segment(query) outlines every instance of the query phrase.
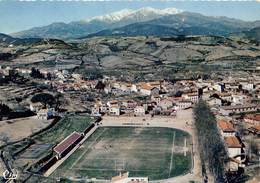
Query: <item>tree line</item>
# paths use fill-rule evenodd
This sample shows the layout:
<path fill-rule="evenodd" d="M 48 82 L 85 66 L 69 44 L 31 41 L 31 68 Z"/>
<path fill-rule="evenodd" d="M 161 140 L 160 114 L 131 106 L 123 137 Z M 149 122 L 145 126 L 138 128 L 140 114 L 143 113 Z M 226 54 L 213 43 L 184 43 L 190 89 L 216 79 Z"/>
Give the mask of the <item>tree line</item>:
<path fill-rule="evenodd" d="M 207 168 L 214 177 L 214 182 L 223 183 L 227 182 L 225 174 L 224 166 L 224 162 L 228 157 L 227 152 L 220 134 L 218 129 L 216 119 L 214 115 L 211 111 L 209 107 L 205 102 L 201 100 L 194 108 L 195 126 L 196 131 L 198 138 L 199 148 L 203 174 L 206 176 L 207 174 L 206 170 Z"/>

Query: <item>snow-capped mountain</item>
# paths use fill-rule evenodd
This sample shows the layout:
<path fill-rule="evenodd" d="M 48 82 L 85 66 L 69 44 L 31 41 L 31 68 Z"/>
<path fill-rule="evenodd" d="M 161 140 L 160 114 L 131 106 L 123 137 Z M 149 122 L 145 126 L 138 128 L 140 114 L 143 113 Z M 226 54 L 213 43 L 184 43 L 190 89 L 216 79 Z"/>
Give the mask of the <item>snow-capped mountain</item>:
<path fill-rule="evenodd" d="M 134 13 L 134 10 L 128 9 L 123 9 L 123 10 L 111 13 L 112 14 L 107 14 L 102 16 L 98 16 L 91 18 L 88 20 L 87 21 L 87 22 L 96 21 L 110 22 L 114 22 L 119 21 L 125 17 L 129 16 L 130 14 Z"/>
<path fill-rule="evenodd" d="M 117 23 L 115 22 L 130 20 L 139 22 L 144 21 L 151 20 L 155 18 L 158 18 L 162 16 L 171 15 L 176 14 L 182 12 L 182 11 L 175 8 L 157 9 L 155 9 L 150 7 L 147 7 L 136 10 L 128 9 L 124 9 L 120 11 L 115 12 L 101 16 L 94 17 L 88 20 L 87 21 L 87 22 L 96 21 L 100 21 L 110 23 Z"/>
<path fill-rule="evenodd" d="M 60 39 L 81 38 L 95 36 L 109 36 L 113 35 L 124 36 L 133 36 L 146 35 L 163 36 L 186 35 L 227 35 L 231 33 L 243 31 L 251 29 L 255 27 L 260 26 L 260 22 L 250 22 L 224 17 L 215 17 L 205 16 L 197 13 L 183 12 L 175 8 L 157 9 L 147 7 L 136 10 L 127 9 L 100 16 L 94 17 L 90 19 L 68 23 L 55 23 L 41 27 L 37 27 L 10 35 L 15 37 L 26 38 L 53 38 Z"/>

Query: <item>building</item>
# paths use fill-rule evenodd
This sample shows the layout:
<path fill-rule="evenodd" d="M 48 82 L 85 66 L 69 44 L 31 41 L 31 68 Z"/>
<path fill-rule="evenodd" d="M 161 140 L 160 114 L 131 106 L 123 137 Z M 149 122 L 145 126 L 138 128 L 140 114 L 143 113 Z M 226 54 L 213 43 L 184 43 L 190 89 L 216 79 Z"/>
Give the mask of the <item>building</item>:
<path fill-rule="evenodd" d="M 83 135 L 77 132 L 74 132 L 67 137 L 61 142 L 56 146 L 54 147 L 53 151 L 57 154 L 57 158 L 60 159 L 65 156 L 82 140 L 83 136 Z"/>
<path fill-rule="evenodd" d="M 34 103 L 30 103 L 30 110 L 33 112 L 37 112 L 44 107 L 42 103 L 38 102 Z"/>
<path fill-rule="evenodd" d="M 223 100 L 231 102 L 232 100 L 232 95 L 229 93 L 221 93 L 220 92 L 219 97 Z"/>
<path fill-rule="evenodd" d="M 223 84 L 218 83 L 213 85 L 213 89 L 219 92 L 223 92 L 225 87 L 224 86 Z"/>
<path fill-rule="evenodd" d="M 109 107 L 109 115 L 114 116 L 119 116 L 121 113 L 120 106 L 116 105 L 113 105 Z"/>
<path fill-rule="evenodd" d="M 194 102 L 192 103 L 197 103 L 199 99 L 198 94 L 199 93 L 187 93 L 189 94 L 184 94 L 183 97 L 186 101 L 187 100 Z"/>
<path fill-rule="evenodd" d="M 111 182 L 112 183 L 148 183 L 149 181 L 148 182 L 148 177 L 129 177 L 129 172 L 128 172 L 121 174 L 121 173 L 117 176 L 112 177 Z"/>
<path fill-rule="evenodd" d="M 163 99 L 158 103 L 156 104 L 164 110 L 166 110 L 172 107 L 173 106 L 173 102 L 171 100 L 167 99 Z"/>
<path fill-rule="evenodd" d="M 159 88 L 158 88 L 154 86 L 152 86 L 148 84 L 144 83 L 145 84 L 141 84 L 140 87 L 140 93 L 144 95 L 158 95 L 159 93 Z"/>
<path fill-rule="evenodd" d="M 218 123 L 218 127 L 220 131 L 222 136 L 224 137 L 235 136 L 236 132 L 232 123 L 229 122 L 224 120 L 219 120 Z"/>
<path fill-rule="evenodd" d="M 233 113 L 237 113 L 250 112 L 256 111 L 260 108 L 257 105 L 253 104 L 249 104 L 247 105 L 241 105 L 229 106 L 225 106 L 221 107 L 219 112 L 224 115 L 229 115 Z"/>
<path fill-rule="evenodd" d="M 178 101 L 174 104 L 176 104 L 175 109 L 178 110 L 186 109 L 191 107 L 192 106 L 192 102 L 190 101 L 184 100 L 180 100 L 182 101 Z"/>
<path fill-rule="evenodd" d="M 237 160 L 241 160 L 240 156 L 242 153 L 242 147 L 243 147 L 238 138 L 234 136 L 227 136 L 229 137 L 224 137 L 225 144 L 227 148 L 228 154 L 230 158 L 236 158 Z"/>
<path fill-rule="evenodd" d="M 38 119 L 47 120 L 55 116 L 55 112 L 54 108 L 48 108 L 46 109 L 40 109 L 37 113 L 37 117 Z"/>
<path fill-rule="evenodd" d="M 221 99 L 212 97 L 213 98 L 211 98 L 207 101 L 210 106 L 221 106 L 222 104 L 222 100 Z"/>
<path fill-rule="evenodd" d="M 260 125 L 255 125 L 253 126 L 252 126 L 249 128 L 247 130 L 254 135 L 257 135 L 259 138 L 260 134 Z"/>
<path fill-rule="evenodd" d="M 144 116 L 145 114 L 145 110 L 144 106 L 136 106 L 134 109 L 134 115 L 137 116 Z"/>
<path fill-rule="evenodd" d="M 247 123 L 254 125 L 260 125 L 260 114 L 249 114 L 244 116 L 244 121 Z"/>

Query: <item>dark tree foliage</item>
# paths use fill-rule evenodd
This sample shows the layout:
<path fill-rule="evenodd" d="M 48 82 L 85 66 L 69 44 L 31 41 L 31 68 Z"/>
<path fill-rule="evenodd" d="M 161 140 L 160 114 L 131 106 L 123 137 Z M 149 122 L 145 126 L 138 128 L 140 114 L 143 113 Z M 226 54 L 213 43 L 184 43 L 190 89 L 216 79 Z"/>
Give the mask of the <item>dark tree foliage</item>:
<path fill-rule="evenodd" d="M 105 86 L 105 85 L 102 81 L 98 81 L 97 86 L 96 84 L 95 89 L 100 90 L 104 90 Z"/>
<path fill-rule="evenodd" d="M 216 183 L 223 183 L 227 182 L 226 179 L 224 169 L 224 162 L 227 158 L 227 153 L 219 132 L 217 127 L 217 123 L 214 115 L 210 110 L 208 106 L 205 102 L 201 100 L 195 107 L 194 109 L 195 121 L 195 126 L 198 138 L 199 147 L 201 160 L 203 166 L 208 166 L 208 168 L 213 175 Z"/>
<path fill-rule="evenodd" d="M 9 115 L 11 111 L 11 110 L 7 105 L 0 103 L 0 118 L 4 116 L 9 116 Z"/>
<path fill-rule="evenodd" d="M 40 93 L 35 95 L 34 95 L 31 100 L 31 102 L 35 103 L 38 102 L 42 103 L 46 108 L 47 105 L 52 106 L 55 104 L 55 100 L 54 96 L 48 93 Z"/>
<path fill-rule="evenodd" d="M 40 79 L 44 78 L 44 75 L 37 69 L 33 67 L 31 70 L 31 72 L 30 76 L 34 78 L 39 78 Z"/>

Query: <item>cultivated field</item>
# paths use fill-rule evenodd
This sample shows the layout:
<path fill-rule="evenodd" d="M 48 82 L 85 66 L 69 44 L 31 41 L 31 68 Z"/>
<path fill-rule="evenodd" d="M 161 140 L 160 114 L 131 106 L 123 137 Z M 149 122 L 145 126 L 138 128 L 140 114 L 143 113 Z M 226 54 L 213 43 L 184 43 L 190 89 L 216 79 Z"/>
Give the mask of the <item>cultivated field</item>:
<path fill-rule="evenodd" d="M 59 177 L 95 178 L 102 179 L 108 179 L 122 171 L 129 171 L 131 176 L 148 176 L 151 180 L 160 179 L 164 179 L 187 173 L 191 167 L 191 137 L 186 133 L 179 130 L 167 128 L 159 128 L 115 127 L 101 127 L 68 159 L 52 174 L 52 176 Z"/>

